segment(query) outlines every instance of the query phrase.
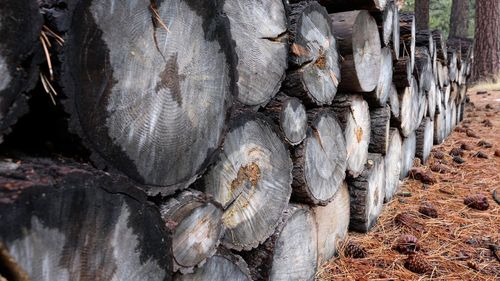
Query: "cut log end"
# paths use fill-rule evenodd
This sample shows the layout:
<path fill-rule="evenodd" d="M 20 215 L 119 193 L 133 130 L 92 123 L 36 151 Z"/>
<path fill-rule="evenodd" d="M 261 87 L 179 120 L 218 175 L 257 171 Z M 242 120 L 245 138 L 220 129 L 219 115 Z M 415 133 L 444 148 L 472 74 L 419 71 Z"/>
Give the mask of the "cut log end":
<path fill-rule="evenodd" d="M 385 202 L 390 201 L 397 190 L 399 186 L 399 180 L 401 169 L 402 142 L 399 131 L 395 128 L 391 128 L 390 133 L 389 142 L 389 146 L 388 150 L 384 159 L 385 163 Z"/>
<path fill-rule="evenodd" d="M 416 156 L 420 159 L 422 164 L 427 163 L 428 158 L 430 154 L 433 144 L 434 134 L 434 122 L 427 117 L 421 123 L 420 127 L 416 131 Z"/>
<path fill-rule="evenodd" d="M 400 179 L 402 180 L 407 177 L 410 169 L 412 168 L 416 150 L 416 136 L 415 132 L 411 132 L 408 136 L 404 138 L 402 143 L 401 160 L 401 164 Z"/>

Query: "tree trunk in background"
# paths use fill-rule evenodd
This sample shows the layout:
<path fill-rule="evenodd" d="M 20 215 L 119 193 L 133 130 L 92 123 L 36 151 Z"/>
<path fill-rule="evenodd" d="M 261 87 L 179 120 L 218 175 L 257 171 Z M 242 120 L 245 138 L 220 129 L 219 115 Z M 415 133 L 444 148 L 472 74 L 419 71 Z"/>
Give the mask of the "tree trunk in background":
<path fill-rule="evenodd" d="M 450 22 L 450 27 L 449 38 L 467 38 L 467 34 L 469 23 L 469 0 L 453 0 L 451 9 Z"/>
<path fill-rule="evenodd" d="M 492 78 L 500 72 L 500 2 L 496 0 L 476 0 L 476 11 L 475 48 L 474 65 L 472 79 L 473 81 L 477 81 L 481 79 Z"/>
<path fill-rule="evenodd" d="M 425 30 L 429 29 L 429 0 L 416 0 L 415 3 L 415 9 L 416 29 L 419 30 Z M 464 1 L 466 0 L 462 0 L 460 1 Z"/>

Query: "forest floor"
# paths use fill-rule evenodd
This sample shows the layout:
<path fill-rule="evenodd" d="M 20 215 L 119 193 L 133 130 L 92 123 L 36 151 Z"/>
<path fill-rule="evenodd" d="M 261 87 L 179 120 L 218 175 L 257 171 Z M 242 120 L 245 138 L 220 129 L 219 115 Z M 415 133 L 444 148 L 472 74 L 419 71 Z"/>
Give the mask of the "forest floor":
<path fill-rule="evenodd" d="M 434 146 L 428 163 L 424 165 L 416 165 L 428 173 L 437 182 L 433 184 L 426 184 L 414 179 L 406 179 L 394 199 L 384 206 L 383 212 L 374 228 L 367 234 L 349 232 L 348 239 L 340 247 L 339 256 L 324 264 L 318 274 L 318 280 L 500 280 L 500 248 L 494 248 L 500 245 L 500 205 L 494 199 L 494 190 L 500 198 L 500 91 L 490 91 L 478 95 L 475 90 L 468 93 L 471 103 L 466 106 L 464 120 L 441 145 Z M 399 237 L 406 234 L 414 235 L 418 240 L 419 249 L 414 259 L 428 272 L 420 274 L 408 270 L 405 266 L 408 255 L 399 253 L 393 248 L 399 244 Z M 486 198 L 489 205 L 488 210 L 476 210 L 464 204 L 465 197 L 480 194 Z M 354 258 L 346 256 L 346 246 L 353 243 L 366 251 L 366 258 Z M 451 149 L 459 147 L 465 143 L 470 150 L 463 151 L 464 164 L 455 163 L 449 153 Z M 437 218 L 425 216 L 418 211 L 423 204 L 431 204 L 437 211 Z M 441 173 L 432 172 L 430 166 L 441 164 Z M 476 134 L 477 138 L 471 137 L 472 133 L 460 132 L 466 127 Z M 481 140 L 491 144 L 490 148 L 477 145 Z M 488 159 L 477 157 L 479 151 L 483 152 Z M 436 158 L 440 154 L 445 154 L 442 160 Z"/>

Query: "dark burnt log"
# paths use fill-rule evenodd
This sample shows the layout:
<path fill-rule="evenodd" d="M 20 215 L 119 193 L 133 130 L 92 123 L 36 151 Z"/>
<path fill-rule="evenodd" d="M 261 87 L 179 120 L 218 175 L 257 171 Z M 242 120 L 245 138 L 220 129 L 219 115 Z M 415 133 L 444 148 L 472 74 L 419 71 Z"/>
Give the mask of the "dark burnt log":
<path fill-rule="evenodd" d="M 93 158 L 96 166 L 119 170 L 140 183 L 144 183 L 149 194 L 168 194 L 186 187 L 198 177 L 212 161 L 222 141 L 231 98 L 236 81 L 234 66 L 235 60 L 232 52 L 227 19 L 222 16 L 222 7 L 214 1 L 161 1 L 154 8 L 148 1 L 111 1 L 93 0 L 78 3 L 64 46 L 62 84 L 68 97 L 66 107 L 71 116 L 71 128 L 81 136 L 90 150 L 94 152 Z M 126 19 L 127 24 L 115 24 Z M 190 48 L 184 47 L 188 41 Z"/>
<path fill-rule="evenodd" d="M 401 163 L 400 180 L 402 180 L 408 176 L 409 171 L 413 166 L 413 162 L 415 157 L 416 149 L 416 135 L 414 130 L 411 134 L 406 137 L 403 138 L 402 144 L 401 159 Z"/>
<path fill-rule="evenodd" d="M 420 126 L 416 131 L 416 154 L 415 152 L 416 157 L 420 158 L 422 164 L 426 164 L 431 151 L 433 145 L 434 133 L 434 123 L 429 117 L 425 117 Z"/>
<path fill-rule="evenodd" d="M 336 117 L 330 109 L 322 109 L 309 112 L 310 125 L 308 129 L 307 136 L 303 143 L 294 149 L 293 154 L 294 169 L 293 167 L 292 199 L 301 202 L 317 205 L 325 205 L 332 200 L 339 189 L 346 176 L 347 156 L 346 145 L 342 129 L 339 124 Z"/>
<path fill-rule="evenodd" d="M 375 90 L 371 92 L 364 94 L 365 99 L 372 105 L 376 107 L 383 106 L 386 104 L 390 94 L 393 77 L 393 66 L 392 55 L 389 47 L 384 47 L 381 52 L 380 71 L 379 78 Z"/>
<path fill-rule="evenodd" d="M 420 100 L 418 87 L 416 79 L 413 78 L 410 86 L 402 89 L 398 89 L 399 93 L 399 97 L 400 111 L 399 117 L 394 120 L 396 124 L 400 129 L 403 136 L 407 136 L 416 129 L 418 121 L 420 105 L 419 107 L 419 100 Z"/>
<path fill-rule="evenodd" d="M 394 85 L 398 88 L 404 88 L 410 86 L 412 78 L 413 69 L 411 66 L 411 61 L 410 59 L 407 55 L 406 57 L 402 57 L 398 60 L 394 62 L 393 69 L 393 81 Z"/>
<path fill-rule="evenodd" d="M 266 106 L 265 113 L 273 119 L 279 124 L 279 127 L 285 141 L 292 145 L 298 145 L 305 139 L 308 126 L 307 125 L 307 118 L 306 109 L 299 99 L 294 97 L 290 97 L 280 93 Z"/>
<path fill-rule="evenodd" d="M 278 91 L 284 78 L 287 65 L 287 55 L 288 51 L 286 40 L 283 36 L 287 30 L 287 19 L 284 5 L 281 0 L 272 0 L 255 2 L 251 0 L 243 0 L 239 1 L 223 1 L 223 12 L 229 22 L 232 42 L 237 58 L 236 72 L 237 76 L 237 85 L 236 98 L 241 104 L 252 106 L 261 106 L 267 103 Z M 172 21 L 173 14 L 163 18 L 167 22 Z M 173 5 L 169 0 L 169 5 Z M 200 4 L 191 4 L 196 6 Z M 214 14 L 214 18 L 218 17 Z M 180 33 L 183 35 L 188 33 Z"/>
<path fill-rule="evenodd" d="M 331 14 L 333 25 L 339 44 L 339 51 L 343 58 L 341 65 L 342 76 L 342 80 L 339 85 L 339 88 L 346 91 L 361 92 L 370 92 L 374 90 L 379 80 L 380 66 L 381 46 L 376 23 L 373 17 L 366 11 L 354 11 Z"/>
<path fill-rule="evenodd" d="M 434 40 L 435 46 L 437 53 L 437 59 L 442 63 L 446 63 L 448 58 L 447 51 L 447 47 L 446 42 L 443 37 L 440 30 L 433 30 L 432 32 L 432 36 Z"/>
<path fill-rule="evenodd" d="M 206 280 L 217 281 L 233 280 L 238 281 L 251 281 L 250 271 L 245 261 L 238 255 L 233 254 L 222 247 L 215 255 L 208 259 L 206 263 L 202 267 L 198 268 L 192 273 L 183 275 L 179 274 L 175 275 L 174 280 L 179 281 L 202 281 Z"/>
<path fill-rule="evenodd" d="M 414 75 L 418 80 L 419 84 L 419 88 L 425 91 L 429 91 L 431 86 L 429 81 L 433 78 L 432 67 L 432 60 L 427 47 L 416 47 L 415 52 L 415 62 Z"/>
<path fill-rule="evenodd" d="M 434 119 L 434 144 L 437 145 L 442 143 L 446 137 L 446 109 L 443 107 L 441 111 L 437 113 Z"/>
<path fill-rule="evenodd" d="M 347 94 L 338 94 L 335 98 L 332 108 L 333 108 L 343 130 L 346 143 L 347 157 L 347 168 L 348 174 L 352 177 L 356 177 L 363 171 L 367 158 L 371 132 L 370 123 L 370 115 L 368 105 L 366 101 L 364 101 L 361 95 Z"/>
<path fill-rule="evenodd" d="M 161 204 L 160 209 L 161 214 L 166 226 L 173 233 L 172 238 L 173 269 L 182 273 L 188 273 L 193 272 L 194 267 L 203 265 L 207 259 L 214 255 L 219 244 L 223 232 L 222 217 L 223 211 L 220 205 L 204 194 L 198 191 L 186 190 L 179 195 Z"/>
<path fill-rule="evenodd" d="M 391 128 L 389 138 L 389 146 L 386 154 L 384 158 L 385 164 L 385 188 L 384 186 L 385 202 L 390 201 L 399 188 L 399 180 L 401 169 L 401 165 L 402 143 L 401 136 L 397 128 Z"/>
<path fill-rule="evenodd" d="M 392 38 L 392 34 L 394 26 L 394 15 L 397 8 L 393 1 L 389 1 L 383 11 L 379 11 L 371 13 L 377 23 L 380 36 L 380 40 L 383 46 L 388 46 Z"/>
<path fill-rule="evenodd" d="M 320 0 L 318 1 L 321 5 L 325 6 L 329 13 L 343 12 L 347 11 L 360 10 L 379 11 L 383 11 L 389 1 L 387 0 Z"/>
<path fill-rule="evenodd" d="M 173 258 L 171 252 L 171 234 L 165 227 L 158 208 L 147 200 L 146 195 L 123 177 L 98 171 L 88 166 L 64 160 L 36 159 L 23 159 L 13 162 L 3 159 L 0 164 L 0 219 L 2 223 L 0 230 L 0 248 L 3 248 L 1 260 L 9 259 L 13 262 L 6 270 L 17 275 L 21 269 L 28 280 L 171 280 Z"/>
<path fill-rule="evenodd" d="M 350 218 L 350 199 L 349 190 L 346 182 L 343 182 L 341 187 L 335 195 L 333 200 L 327 206 L 318 206 L 313 208 L 317 231 L 318 241 L 318 266 L 320 266 L 335 256 L 338 251 L 338 245 L 347 235 Z"/>
<path fill-rule="evenodd" d="M 371 130 L 371 134 L 369 146 L 368 151 L 372 153 L 377 153 L 385 155 L 388 149 L 389 141 L 389 136 L 390 122 L 391 112 L 390 108 L 387 104 L 385 107 L 377 108 L 373 108 L 370 110 Z"/>
<path fill-rule="evenodd" d="M 382 210 L 384 200 L 385 180 L 385 169 L 384 158 L 379 154 L 370 154 L 365 168 L 361 175 L 354 179 L 348 178 L 350 197 L 350 220 L 349 229 L 360 232 L 368 232 L 375 224 Z"/>
<path fill-rule="evenodd" d="M 42 47 L 40 41 L 41 36 L 42 18 L 38 10 L 37 1 L 21 0 L 19 1 L 5 1 L 0 7 L 1 20 L 0 21 L 0 77 L 0 143 L 3 142 L 3 136 L 7 134 L 11 131 L 11 126 L 17 122 L 18 118 L 28 112 L 27 97 L 25 93 L 33 88 L 38 80 L 39 74 L 38 64 L 40 61 Z"/>
<path fill-rule="evenodd" d="M 401 13 L 399 18 L 400 24 L 400 55 L 404 57 L 409 57 L 410 59 L 411 69 L 413 70 L 415 63 L 415 59 L 414 57 L 416 40 L 415 42 L 416 33 L 415 18 L 413 13 Z"/>
<path fill-rule="evenodd" d="M 248 252 L 242 253 L 250 268 L 251 275 L 253 280 L 314 280 L 317 267 L 317 234 L 316 225 L 312 211 L 306 206 L 294 205 L 290 205 L 284 212 L 273 234 L 260 247 Z"/>
<path fill-rule="evenodd" d="M 290 57 L 289 59 L 292 66 L 288 71 L 286 78 L 283 84 L 282 90 L 289 95 L 298 97 L 308 105 L 330 105 L 336 93 L 341 77 L 339 57 L 337 50 L 337 43 L 333 31 L 332 23 L 330 17 L 324 7 L 315 2 L 306 1 L 289 5 L 289 15 L 290 25 L 289 29 Z"/>
<path fill-rule="evenodd" d="M 233 118 L 230 130 L 226 136 L 222 150 L 215 165 L 208 171 L 204 178 L 204 188 L 207 194 L 211 195 L 224 207 L 223 223 L 226 228 L 222 243 L 227 248 L 239 250 L 248 250 L 257 246 L 271 235 L 283 211 L 286 207 L 291 196 L 292 168 L 292 163 L 289 152 L 271 124 L 258 114 L 244 114 Z"/>
<path fill-rule="evenodd" d="M 391 120 L 394 119 L 398 119 L 400 115 L 400 108 L 398 92 L 394 84 L 391 85 L 391 90 L 388 103 L 390 107 L 391 113 Z"/>

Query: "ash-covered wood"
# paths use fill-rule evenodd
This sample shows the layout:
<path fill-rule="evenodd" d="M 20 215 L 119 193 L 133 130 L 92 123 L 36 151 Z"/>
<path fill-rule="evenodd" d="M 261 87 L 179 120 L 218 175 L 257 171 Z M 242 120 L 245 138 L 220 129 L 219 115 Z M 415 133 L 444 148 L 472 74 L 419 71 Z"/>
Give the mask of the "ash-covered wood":
<path fill-rule="evenodd" d="M 325 205 L 332 200 L 335 194 L 339 189 L 346 176 L 347 156 L 346 149 L 346 145 L 342 129 L 332 111 L 328 109 L 322 109 L 309 112 L 311 120 L 306 139 L 304 140 L 303 144 L 294 149 L 293 156 L 294 163 L 292 188 L 293 187 L 292 199 L 302 202 L 313 204 Z"/>
<path fill-rule="evenodd" d="M 385 165 L 385 200 L 386 202 L 390 201 L 396 192 L 399 187 L 399 178 L 401 170 L 401 165 L 402 143 L 401 137 L 399 132 L 397 128 L 391 128 L 389 138 L 389 146 L 386 154 L 384 159 Z"/>
<path fill-rule="evenodd" d="M 346 11 L 360 10 L 383 11 L 389 1 L 387 0 L 319 0 L 318 2 L 322 5 L 326 7 L 329 13 L 341 12 Z"/>
<path fill-rule="evenodd" d="M 341 79 L 339 56 L 337 49 L 337 43 L 335 38 L 331 20 L 325 8 L 315 2 L 309 1 L 305 1 L 289 5 L 289 15 L 290 25 L 289 29 L 290 53 L 290 61 L 292 66 L 287 73 L 282 90 L 289 95 L 295 96 L 301 99 L 306 103 L 310 105 L 330 105 L 337 91 L 337 88 Z"/>
<path fill-rule="evenodd" d="M 284 211 L 279 223 L 271 237 L 265 241 L 262 245 L 251 251 L 243 253 L 243 256 L 249 265 L 253 280 L 314 280 L 318 263 L 317 262 L 317 233 L 316 224 L 313 213 L 307 206 L 294 205 L 292 204 Z"/>
<path fill-rule="evenodd" d="M 0 230 L 0 241 L 8 255 L 17 266 L 24 271 L 30 280 L 171 280 L 173 258 L 171 252 L 171 235 L 164 225 L 158 208 L 147 200 L 146 194 L 134 186 L 125 178 L 98 171 L 88 166 L 65 160 L 37 159 L 24 159 L 13 161 L 2 159 L 0 163 L 0 219 L 2 223 Z"/>
<path fill-rule="evenodd" d="M 431 151 L 433 145 L 434 133 L 434 122 L 427 116 L 421 123 L 420 127 L 416 131 L 416 154 L 415 152 L 416 157 L 420 158 L 422 164 L 426 164 Z"/>
<path fill-rule="evenodd" d="M 375 224 L 381 212 L 384 200 L 385 180 L 385 167 L 383 157 L 379 154 L 370 154 L 368 158 L 369 159 L 363 172 L 360 176 L 354 179 L 348 178 L 350 197 L 350 222 L 349 229 L 362 232 L 368 232 Z"/>
<path fill-rule="evenodd" d="M 347 183 L 344 182 L 341 187 L 335 195 L 334 199 L 327 206 L 318 206 L 313 208 L 314 215 L 318 234 L 318 266 L 320 266 L 335 256 L 338 251 L 338 244 L 346 238 L 350 219 L 350 197 Z"/>
<path fill-rule="evenodd" d="M 368 105 L 361 95 L 349 94 L 338 94 L 335 99 L 332 107 L 334 110 L 343 130 L 346 143 L 347 157 L 347 170 L 349 175 L 356 177 L 363 171 L 367 158 L 371 132 L 370 115 Z"/>
<path fill-rule="evenodd" d="M 379 108 L 375 108 L 371 109 L 370 113 L 371 127 L 371 134 L 370 141 L 368 149 L 370 153 L 379 153 L 385 155 L 387 151 L 389 143 L 389 139 L 390 121 L 391 113 L 390 108 L 387 104 L 386 106 Z"/>
<path fill-rule="evenodd" d="M 67 109 L 71 116 L 71 126 L 84 140 L 90 150 L 94 152 L 93 158 L 99 167 L 107 166 L 120 171 L 137 181 L 148 185 L 147 192 L 152 195 L 159 193 L 168 194 L 188 186 L 205 170 L 215 156 L 223 138 L 230 98 L 236 83 L 234 65 L 235 61 L 228 32 L 229 23 L 222 15 L 222 8 L 217 1 L 158 1 L 155 8 L 147 0 L 117 1 L 92 0 L 80 3 L 75 10 L 73 20 L 64 44 L 62 85 L 68 97 Z"/>
<path fill-rule="evenodd" d="M 413 132 L 406 137 L 404 137 L 402 143 L 401 160 L 401 164 L 400 179 L 402 180 L 408 176 L 409 171 L 413 166 L 413 162 L 415 157 L 416 149 L 416 135 L 414 130 Z"/>
<path fill-rule="evenodd" d="M 40 40 L 42 24 L 43 24 L 42 17 L 38 10 L 37 1 L 21 0 L 19 1 L 4 1 L 0 7 L 0 12 L 1 16 L 0 23 L 0 128 L 0 143 L 3 142 L 3 136 L 11 131 L 11 126 L 15 124 L 18 118 L 25 114 L 28 110 L 27 99 L 29 98 L 24 94 L 33 88 L 39 77 L 39 68 L 38 63 L 41 63 L 42 47 Z"/>
<path fill-rule="evenodd" d="M 340 89 L 349 91 L 360 92 L 369 92 L 374 90 L 378 83 L 380 70 L 381 44 L 375 19 L 366 11 L 353 11 L 351 12 L 346 12 L 331 14 L 335 34 L 338 39 L 340 53 L 343 58 L 341 65 L 342 73 L 342 80 L 339 85 Z"/>
<path fill-rule="evenodd" d="M 223 13 L 228 18 L 232 44 L 231 48 L 234 48 L 237 58 L 236 72 L 237 78 L 237 86 L 236 97 L 239 102 L 251 106 L 261 106 L 268 102 L 278 91 L 284 78 L 287 65 L 287 43 L 284 35 L 287 30 L 287 21 L 284 4 L 281 0 L 254 1 L 250 0 L 240 0 L 238 1 L 223 1 Z M 172 21 L 172 16 L 164 18 L 166 22 Z M 193 2 L 193 7 L 200 6 L 197 2 Z M 193 44 L 191 40 L 188 44 Z M 209 29 L 208 25 L 204 28 Z"/>
<path fill-rule="evenodd" d="M 266 106 L 265 113 L 279 123 L 280 130 L 286 142 L 292 145 L 298 145 L 305 139 L 308 126 L 306 108 L 300 100 L 294 97 L 290 97 L 280 93 Z"/>
<path fill-rule="evenodd" d="M 258 114 L 244 114 L 233 118 L 231 128 L 224 141 L 223 150 L 214 166 L 208 171 L 204 178 L 204 188 L 206 193 L 213 196 L 224 208 L 223 221 L 226 231 L 221 243 L 228 248 L 239 250 L 244 249 L 248 250 L 257 246 L 271 235 L 283 211 L 287 205 L 291 195 L 292 169 L 292 163 L 289 152 L 271 124 Z"/>
<path fill-rule="evenodd" d="M 177 196 L 168 200 L 160 205 L 160 211 L 166 227 L 173 233 L 172 238 L 172 245 L 173 267 L 174 271 L 179 271 L 183 273 L 193 272 L 194 267 L 203 265 L 206 259 L 212 256 L 216 250 L 223 232 L 222 218 L 223 212 L 222 207 L 207 196 L 199 191 L 187 190 Z"/>

